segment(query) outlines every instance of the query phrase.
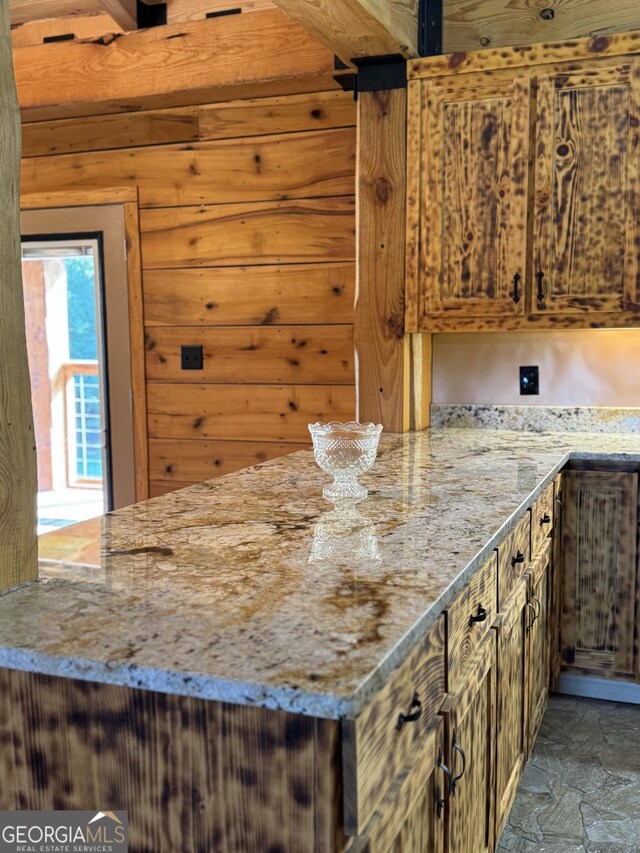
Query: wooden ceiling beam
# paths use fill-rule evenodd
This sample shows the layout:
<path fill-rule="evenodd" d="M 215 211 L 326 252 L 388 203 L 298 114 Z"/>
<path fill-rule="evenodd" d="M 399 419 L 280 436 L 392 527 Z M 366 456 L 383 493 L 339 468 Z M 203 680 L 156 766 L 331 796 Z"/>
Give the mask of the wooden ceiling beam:
<path fill-rule="evenodd" d="M 212 102 L 236 97 L 278 94 L 336 88 L 333 53 L 321 45 L 282 12 L 275 9 L 153 28 L 102 39 L 16 48 L 13 53 L 20 106 L 25 121 L 112 112 L 143 107 L 151 108 Z"/>
<path fill-rule="evenodd" d="M 29 21 L 98 13 L 103 11 L 100 0 L 9 0 L 11 25 L 15 26 Z"/>
<path fill-rule="evenodd" d="M 278 6 L 319 41 L 331 50 L 344 62 L 348 63 L 354 59 L 398 54 L 405 58 L 418 57 L 418 0 L 274 0 Z"/>
<path fill-rule="evenodd" d="M 99 0 L 101 6 L 124 31 L 133 31 L 137 29 L 137 7 L 136 0 Z"/>

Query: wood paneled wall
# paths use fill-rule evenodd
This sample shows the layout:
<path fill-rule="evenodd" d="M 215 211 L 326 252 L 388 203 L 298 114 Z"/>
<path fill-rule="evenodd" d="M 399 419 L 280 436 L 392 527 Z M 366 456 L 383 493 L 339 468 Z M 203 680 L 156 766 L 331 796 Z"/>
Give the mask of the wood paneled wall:
<path fill-rule="evenodd" d="M 28 124 L 24 125 L 23 193 L 133 186 L 139 193 L 143 277 L 150 493 L 158 494 L 307 446 L 309 421 L 355 417 L 353 314 L 355 279 L 355 107 L 351 93 L 331 92 Z M 202 345 L 205 363 L 202 371 L 181 370 L 180 346 Z"/>

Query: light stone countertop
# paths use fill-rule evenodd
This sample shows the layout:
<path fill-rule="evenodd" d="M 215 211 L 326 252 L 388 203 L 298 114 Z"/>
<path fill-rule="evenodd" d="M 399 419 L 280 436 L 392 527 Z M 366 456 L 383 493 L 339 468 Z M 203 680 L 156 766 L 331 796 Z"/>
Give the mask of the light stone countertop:
<path fill-rule="evenodd" d="M 336 521 L 320 492 L 327 481 L 307 450 L 106 515 L 103 519 L 51 535 L 39 581 L 0 597 L 0 666 L 22 670 L 284 710 L 335 719 L 356 716 L 536 496 L 570 457 L 640 460 L 640 435 L 598 434 L 442 428 L 416 434 L 383 435 L 376 466 L 360 479 L 371 491 L 355 515 Z"/>

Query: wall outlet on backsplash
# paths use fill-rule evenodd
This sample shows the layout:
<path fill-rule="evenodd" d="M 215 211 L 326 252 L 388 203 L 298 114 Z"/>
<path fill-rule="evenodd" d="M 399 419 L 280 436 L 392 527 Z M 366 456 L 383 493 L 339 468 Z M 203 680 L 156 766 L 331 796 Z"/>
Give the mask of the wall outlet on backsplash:
<path fill-rule="evenodd" d="M 538 366 L 520 366 L 520 395 L 539 395 L 539 370 Z"/>

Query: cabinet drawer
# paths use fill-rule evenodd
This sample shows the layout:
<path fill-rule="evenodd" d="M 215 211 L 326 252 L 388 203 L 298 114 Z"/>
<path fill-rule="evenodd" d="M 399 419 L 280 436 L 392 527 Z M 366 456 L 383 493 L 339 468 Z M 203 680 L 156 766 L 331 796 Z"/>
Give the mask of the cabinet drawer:
<path fill-rule="evenodd" d="M 539 496 L 535 501 L 532 507 L 531 520 L 531 538 L 532 556 L 534 557 L 543 550 L 553 528 L 554 494 L 554 484 L 552 481 Z"/>
<path fill-rule="evenodd" d="M 342 748 L 345 831 L 352 836 L 362 834 L 387 790 L 395 786 L 394 796 L 400 808 L 408 805 L 414 790 L 410 771 L 420 759 L 429 742 L 429 734 L 436 721 L 445 693 L 445 618 L 443 614 L 422 639 L 408 658 L 394 671 L 386 684 L 356 719 L 342 721 Z M 403 722 L 406 717 L 414 718 Z"/>
<path fill-rule="evenodd" d="M 527 511 L 508 535 L 498 548 L 498 606 L 502 607 L 515 588 L 519 580 L 527 570 L 530 562 L 530 521 L 531 513 Z"/>
<path fill-rule="evenodd" d="M 487 634 L 497 614 L 497 559 L 495 554 L 474 574 L 470 581 L 454 600 L 447 611 L 448 673 L 448 690 L 456 689 L 468 663 Z"/>

